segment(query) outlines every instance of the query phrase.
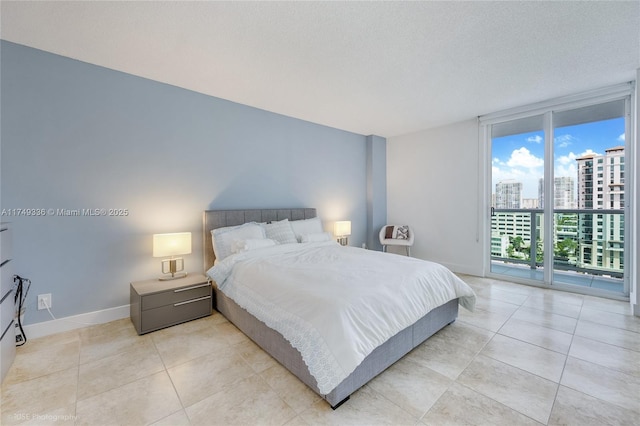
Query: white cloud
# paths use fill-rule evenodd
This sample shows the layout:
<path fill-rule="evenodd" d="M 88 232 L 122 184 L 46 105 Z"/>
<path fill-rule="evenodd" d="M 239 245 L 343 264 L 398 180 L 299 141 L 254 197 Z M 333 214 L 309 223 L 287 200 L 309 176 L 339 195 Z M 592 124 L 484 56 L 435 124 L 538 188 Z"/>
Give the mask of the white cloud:
<path fill-rule="evenodd" d="M 513 168 L 502 168 L 494 166 L 492 168 L 492 175 L 493 189 L 495 189 L 495 184 L 502 181 L 513 180 L 520 182 L 524 182 L 525 180 L 530 179 L 529 174 L 521 170 Z M 525 188 L 526 190 L 526 183 Z"/>
<path fill-rule="evenodd" d="M 534 168 L 542 167 L 544 163 L 543 159 L 539 158 L 532 154 L 529 150 L 524 147 L 518 149 L 513 151 L 510 158 L 506 163 L 509 167 L 513 167 Z"/>
<path fill-rule="evenodd" d="M 523 147 L 513 151 L 509 159 L 505 162 L 498 159 L 494 158 L 492 162 L 492 178 L 493 186 L 492 191 L 495 191 L 495 184 L 501 181 L 508 180 L 514 180 L 523 183 L 523 194 L 524 198 L 537 198 L 538 180 L 543 174 L 544 160 L 533 155 L 527 148 Z"/>
<path fill-rule="evenodd" d="M 540 135 L 537 135 L 527 138 L 527 142 L 540 143 L 544 140 L 543 139 Z"/>
<path fill-rule="evenodd" d="M 492 166 L 498 168 L 506 168 L 506 163 L 505 163 L 502 161 L 497 161 L 493 163 Z"/>
<path fill-rule="evenodd" d="M 578 157 L 582 157 L 588 155 L 600 156 L 603 155 L 596 152 L 591 149 L 588 149 L 582 153 L 578 155 Z"/>
<path fill-rule="evenodd" d="M 577 165 L 575 161 L 564 164 L 560 163 L 559 165 L 557 162 L 554 171 L 554 177 L 572 177 L 577 180 Z"/>
<path fill-rule="evenodd" d="M 617 139 L 618 141 L 623 142 L 625 141 L 625 133 L 621 134 Z"/>
<path fill-rule="evenodd" d="M 556 159 L 556 163 L 558 163 L 564 166 L 574 163 L 577 157 L 573 152 L 571 152 L 565 156 L 561 156 Z"/>
<path fill-rule="evenodd" d="M 554 177 L 570 177 L 577 178 L 577 166 L 576 159 L 588 155 L 601 155 L 590 149 L 588 149 L 580 154 L 576 154 L 570 151 L 567 155 L 557 157 L 555 160 Z"/>
<path fill-rule="evenodd" d="M 566 135 L 560 135 L 555 137 L 554 142 L 556 147 L 561 148 L 565 148 L 572 144 L 573 142 L 577 140 L 576 138 L 569 134 L 564 134 Z"/>

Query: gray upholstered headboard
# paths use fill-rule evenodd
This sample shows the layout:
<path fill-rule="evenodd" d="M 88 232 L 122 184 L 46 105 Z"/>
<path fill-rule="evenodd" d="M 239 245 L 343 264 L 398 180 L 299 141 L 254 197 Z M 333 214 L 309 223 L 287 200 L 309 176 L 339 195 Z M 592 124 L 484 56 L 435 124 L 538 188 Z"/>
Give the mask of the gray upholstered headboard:
<path fill-rule="evenodd" d="M 316 217 L 316 208 L 294 208 L 292 209 L 259 209 L 237 210 L 208 210 L 203 212 L 203 236 L 204 270 L 206 272 L 214 264 L 215 256 L 213 249 L 212 242 L 211 230 L 223 227 L 239 225 L 249 222 L 265 222 L 281 220 L 285 219 L 294 220 L 308 219 Z"/>

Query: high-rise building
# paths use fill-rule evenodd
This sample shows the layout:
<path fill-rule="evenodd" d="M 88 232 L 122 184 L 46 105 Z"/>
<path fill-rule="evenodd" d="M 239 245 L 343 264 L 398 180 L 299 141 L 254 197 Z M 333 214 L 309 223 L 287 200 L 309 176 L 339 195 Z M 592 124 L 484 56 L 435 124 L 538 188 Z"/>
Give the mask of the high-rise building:
<path fill-rule="evenodd" d="M 544 209 L 544 178 L 540 178 L 538 184 L 538 205 L 540 209 Z"/>
<path fill-rule="evenodd" d="M 578 200 L 577 204 L 579 209 L 594 209 L 594 188 L 600 188 L 601 193 L 603 190 L 604 175 L 603 166 L 604 158 L 601 156 L 597 156 L 594 154 L 589 154 L 576 159 L 578 171 Z M 596 162 L 600 164 L 596 173 L 594 173 L 594 167 Z"/>
<path fill-rule="evenodd" d="M 565 177 L 554 177 L 554 209 L 576 209 L 575 182 L 573 177 Z M 544 179 L 540 177 L 538 185 L 538 200 L 539 208 L 544 209 Z"/>
<path fill-rule="evenodd" d="M 599 155 L 591 154 L 581 157 L 576 160 L 578 164 L 578 181 L 579 185 L 578 202 L 578 208 L 585 209 L 624 209 L 624 146 L 617 146 L 619 147 L 610 148 L 605 151 L 605 155 Z"/>
<path fill-rule="evenodd" d="M 533 225 L 536 233 L 532 235 L 532 219 L 531 212 L 524 210 L 513 212 L 497 212 L 492 216 L 491 255 L 499 257 L 507 257 L 507 249 L 510 244 L 510 239 L 520 237 L 524 246 L 531 246 L 534 241 L 541 241 L 544 234 L 544 224 L 541 214 L 535 214 Z M 523 260 L 526 256 L 521 257 Z"/>
<path fill-rule="evenodd" d="M 522 205 L 522 194 L 523 184 L 514 180 L 504 180 L 506 181 L 501 181 L 496 184 L 496 203 L 495 207 L 498 209 L 520 209 Z"/>
<path fill-rule="evenodd" d="M 576 209 L 575 185 L 575 181 L 573 177 L 565 177 L 554 177 L 554 209 Z"/>
<path fill-rule="evenodd" d="M 579 241 L 578 266 L 613 271 L 622 271 L 624 266 L 624 214 L 620 210 L 624 209 L 624 146 L 618 146 L 606 150 L 604 155 L 590 154 L 577 159 L 578 171 L 578 209 L 589 210 L 619 210 L 615 212 L 580 213 L 578 223 Z"/>

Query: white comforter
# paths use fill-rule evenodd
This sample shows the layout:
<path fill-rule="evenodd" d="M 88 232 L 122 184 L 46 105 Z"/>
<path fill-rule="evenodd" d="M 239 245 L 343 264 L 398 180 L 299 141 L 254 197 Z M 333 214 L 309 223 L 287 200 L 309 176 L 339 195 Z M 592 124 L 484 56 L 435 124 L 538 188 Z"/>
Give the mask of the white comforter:
<path fill-rule="evenodd" d="M 475 294 L 469 286 L 441 265 L 413 258 L 350 247 L 343 247 L 334 242 L 289 244 L 253 250 L 233 255 L 216 264 L 208 272 L 221 291 L 260 320 L 283 335 L 300 353 L 317 382 L 320 393 L 328 394 L 357 367 L 368 354 L 395 334 L 412 324 L 431 310 L 457 297 L 463 307 L 472 310 L 475 303 Z"/>

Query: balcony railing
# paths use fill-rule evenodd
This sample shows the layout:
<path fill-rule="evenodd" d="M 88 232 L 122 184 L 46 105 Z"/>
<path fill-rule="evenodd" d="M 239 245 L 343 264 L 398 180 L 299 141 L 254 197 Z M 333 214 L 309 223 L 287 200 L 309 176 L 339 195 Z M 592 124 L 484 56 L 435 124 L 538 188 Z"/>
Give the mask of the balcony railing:
<path fill-rule="evenodd" d="M 622 279 L 624 275 L 624 210 L 582 209 L 554 209 L 554 260 L 553 269 L 558 270 Z M 491 261 L 527 265 L 533 270 L 543 267 L 544 214 L 542 209 L 492 209 L 492 238 Z"/>

